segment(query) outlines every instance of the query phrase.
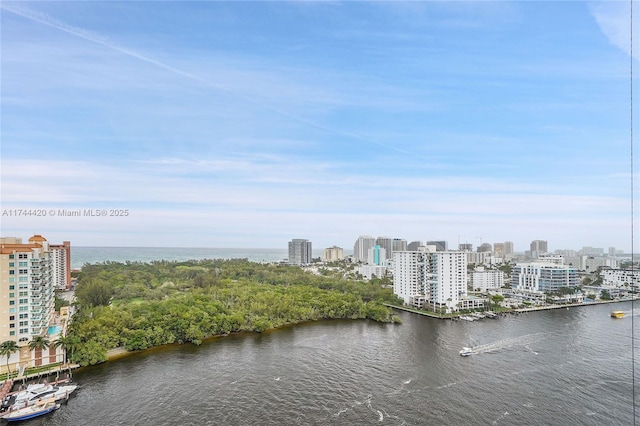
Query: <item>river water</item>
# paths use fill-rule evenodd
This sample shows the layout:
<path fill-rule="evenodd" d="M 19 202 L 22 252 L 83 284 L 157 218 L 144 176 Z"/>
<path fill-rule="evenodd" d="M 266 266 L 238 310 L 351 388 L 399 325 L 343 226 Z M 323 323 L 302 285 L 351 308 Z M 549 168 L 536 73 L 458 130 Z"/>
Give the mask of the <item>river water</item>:
<path fill-rule="evenodd" d="M 371 321 L 327 321 L 304 324 L 262 334 L 242 334 L 216 339 L 200 346 L 182 345 L 163 347 L 74 372 L 74 379 L 82 386 L 65 406 L 47 417 L 31 421 L 33 425 L 423 425 L 620 425 L 633 423 L 631 341 L 632 322 L 640 320 L 630 314 L 631 302 L 513 315 L 473 322 L 439 320 L 401 312 L 402 325 L 379 324 Z M 462 358 L 458 353 L 462 346 L 474 346 L 479 354 Z M 608 317 L 613 308 L 630 311 L 622 320 Z"/>

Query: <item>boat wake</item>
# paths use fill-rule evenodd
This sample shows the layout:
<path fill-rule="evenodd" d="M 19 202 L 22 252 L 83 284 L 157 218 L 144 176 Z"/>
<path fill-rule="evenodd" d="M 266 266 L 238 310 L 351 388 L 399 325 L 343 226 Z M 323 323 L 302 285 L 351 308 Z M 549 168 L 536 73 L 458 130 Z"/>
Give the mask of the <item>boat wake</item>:
<path fill-rule="evenodd" d="M 528 346 L 539 341 L 545 337 L 545 333 L 534 333 L 513 338 L 506 338 L 498 340 L 494 342 L 472 347 L 471 349 L 478 354 L 495 352 L 516 347 L 524 347 L 537 355 L 537 353 Z"/>

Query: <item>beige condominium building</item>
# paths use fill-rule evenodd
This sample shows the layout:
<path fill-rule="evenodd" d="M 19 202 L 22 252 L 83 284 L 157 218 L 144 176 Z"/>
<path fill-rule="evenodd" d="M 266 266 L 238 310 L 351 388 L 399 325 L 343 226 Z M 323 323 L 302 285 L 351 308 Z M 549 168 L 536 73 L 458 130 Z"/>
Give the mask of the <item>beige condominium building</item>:
<path fill-rule="evenodd" d="M 10 355 L 8 362 L 10 371 L 23 370 L 28 367 L 42 366 L 64 361 L 62 350 L 54 347 L 53 342 L 62 334 L 62 325 L 55 315 L 54 290 L 56 286 L 62 288 L 67 287 L 70 280 L 70 243 L 65 241 L 62 245 L 50 245 L 42 235 L 34 235 L 24 244 L 21 238 L 0 238 L 0 342 L 15 341 L 20 350 Z M 31 350 L 29 344 L 35 336 L 42 336 L 51 342 L 48 348 Z M 7 371 L 7 360 L 4 356 L 0 363 L 0 374 Z"/>

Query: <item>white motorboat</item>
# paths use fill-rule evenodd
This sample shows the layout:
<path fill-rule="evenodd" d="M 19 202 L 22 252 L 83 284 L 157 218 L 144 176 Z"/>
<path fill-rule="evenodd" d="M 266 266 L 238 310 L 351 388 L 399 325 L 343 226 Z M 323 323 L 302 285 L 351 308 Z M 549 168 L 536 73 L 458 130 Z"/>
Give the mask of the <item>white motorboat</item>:
<path fill-rule="evenodd" d="M 460 316 L 459 319 L 467 321 L 473 321 L 476 319 L 470 316 Z"/>
<path fill-rule="evenodd" d="M 467 347 L 463 347 L 462 350 L 460 350 L 459 354 L 462 356 L 470 356 L 478 353 L 471 348 Z"/>
<path fill-rule="evenodd" d="M 10 410 L 0 415 L 1 418 L 8 422 L 19 422 L 41 416 L 49 413 L 59 408 L 61 405 L 56 403 L 53 398 L 45 400 L 40 400 L 32 405 L 29 405 L 21 408 L 17 408 L 14 410 L 11 406 Z"/>
<path fill-rule="evenodd" d="M 21 408 L 36 404 L 39 400 L 52 399 L 56 402 L 66 400 L 76 390 L 78 385 L 71 383 L 61 385 L 39 384 L 29 384 L 26 389 L 7 395 L 3 401 L 0 410 L 5 411 L 11 407 L 16 408 Z"/>

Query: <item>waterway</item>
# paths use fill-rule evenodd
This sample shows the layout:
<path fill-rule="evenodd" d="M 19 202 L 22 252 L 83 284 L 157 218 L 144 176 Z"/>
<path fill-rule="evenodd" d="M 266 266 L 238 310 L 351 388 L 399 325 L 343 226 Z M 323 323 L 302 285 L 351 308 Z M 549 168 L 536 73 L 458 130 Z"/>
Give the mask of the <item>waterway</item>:
<path fill-rule="evenodd" d="M 401 325 L 384 325 L 369 321 L 328 321 L 305 324 L 261 334 L 242 334 L 216 339 L 200 346 L 178 345 L 151 350 L 74 372 L 74 379 L 82 386 L 64 407 L 47 417 L 31 421 L 30 425 L 296 425 L 592 425 L 633 424 L 631 341 L 632 322 L 638 328 L 640 316 L 631 316 L 631 301 L 612 305 L 589 306 L 516 315 L 473 322 L 439 320 L 400 311 Z M 458 353 L 463 346 L 473 346 L 478 354 L 462 358 Z M 611 307 L 628 311 L 623 319 L 609 318 Z"/>

